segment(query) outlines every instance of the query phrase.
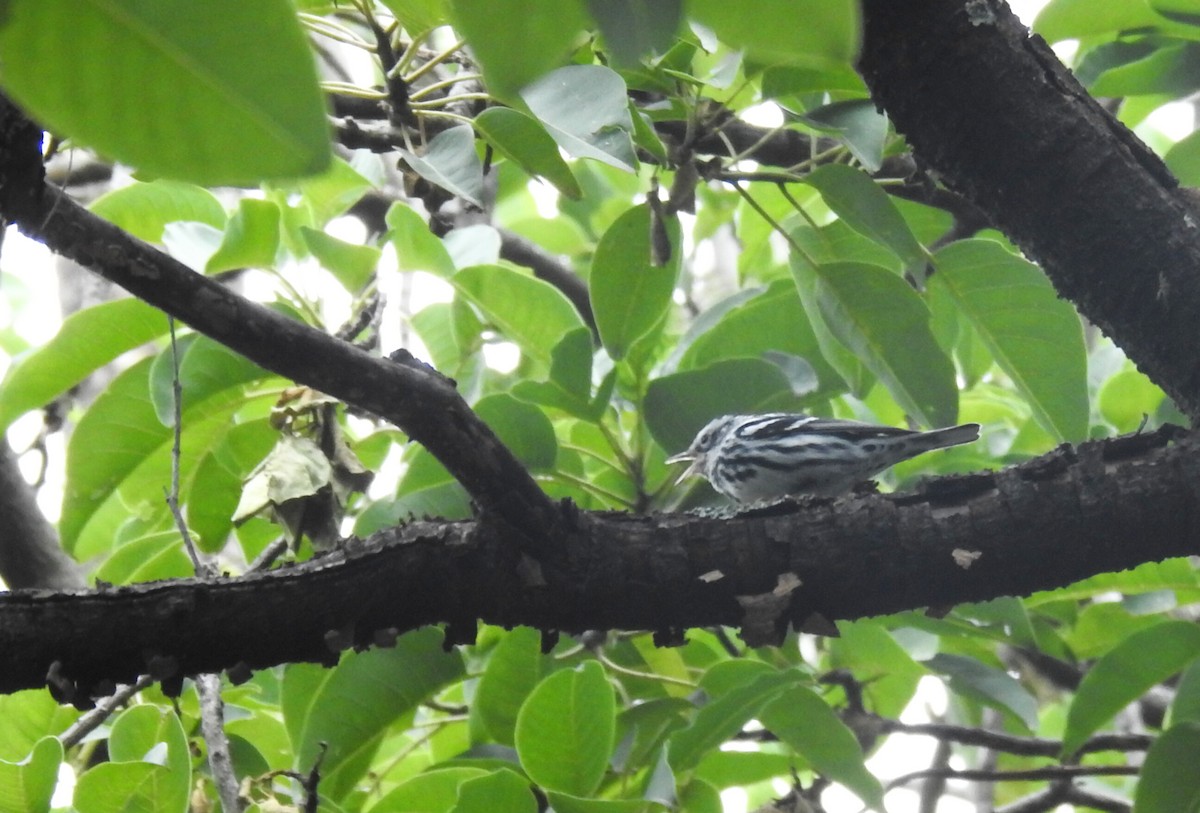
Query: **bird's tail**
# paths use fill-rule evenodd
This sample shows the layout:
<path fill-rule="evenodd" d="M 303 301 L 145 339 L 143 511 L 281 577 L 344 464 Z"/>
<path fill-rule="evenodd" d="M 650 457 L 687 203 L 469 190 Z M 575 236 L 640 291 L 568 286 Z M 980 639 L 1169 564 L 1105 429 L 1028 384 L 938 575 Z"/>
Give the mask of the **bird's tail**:
<path fill-rule="evenodd" d="M 941 429 L 931 430 L 920 435 L 921 445 L 929 450 L 954 446 L 972 442 L 979 438 L 980 424 L 970 423 Z"/>

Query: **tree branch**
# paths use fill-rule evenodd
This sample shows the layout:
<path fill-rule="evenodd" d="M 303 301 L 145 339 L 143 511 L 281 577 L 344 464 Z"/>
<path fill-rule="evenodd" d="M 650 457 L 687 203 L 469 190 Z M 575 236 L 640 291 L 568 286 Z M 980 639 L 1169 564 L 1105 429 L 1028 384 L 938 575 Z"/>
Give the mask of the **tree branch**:
<path fill-rule="evenodd" d="M 779 640 L 789 626 L 800 627 L 811 618 L 850 619 L 1052 589 L 1090 576 L 1193 552 L 1200 525 L 1200 438 L 1166 445 L 1170 432 L 1113 441 L 1089 442 L 1004 471 L 932 481 L 924 493 L 854 496 L 835 501 L 812 498 L 743 511 L 728 518 L 579 513 L 569 517 L 557 541 L 564 555 L 557 567 L 529 568 L 514 543 L 509 525 L 479 522 L 420 522 L 385 531 L 344 551 L 284 570 L 225 580 L 185 580 L 66 595 L 17 593 L 0 597 L 0 693 L 43 685 L 52 672 L 59 695 L 83 703 L 96 686 L 151 671 L 161 678 L 302 661 L 334 662 L 341 648 L 385 643 L 398 633 L 434 623 L 447 623 L 449 644 L 470 641 L 476 622 L 574 632 L 590 629 L 650 629 L 676 641 L 689 626 L 743 626 L 743 637 L 754 646 Z M 967 568 L 954 554 L 963 549 L 981 554 Z M 799 578 L 792 590 L 775 590 L 788 573 Z"/>
<path fill-rule="evenodd" d="M 39 133 L 7 99 L 0 98 L 0 216 L 20 226 L 22 232 L 105 277 L 146 301 L 269 370 L 301 382 L 393 422 L 437 457 L 489 515 L 501 518 L 522 532 L 518 537 L 524 550 L 539 557 L 551 555 L 553 530 L 560 520 L 557 508 L 491 430 L 476 417 L 448 379 L 416 361 L 391 362 L 373 355 L 241 297 L 89 212 L 40 178 Z"/>
<path fill-rule="evenodd" d="M 965 4 L 958 0 L 864 0 L 864 42 L 860 68 L 876 100 L 907 139 L 921 161 L 941 174 L 947 185 L 972 201 L 1046 271 L 1058 290 L 1108 335 L 1193 418 L 1200 414 L 1200 320 L 1200 286 L 1195 284 L 1195 269 L 1200 267 L 1199 216 L 1176 189 L 1177 183 L 1159 158 L 1091 98 L 1039 37 L 1032 37 L 1001 0 Z"/>

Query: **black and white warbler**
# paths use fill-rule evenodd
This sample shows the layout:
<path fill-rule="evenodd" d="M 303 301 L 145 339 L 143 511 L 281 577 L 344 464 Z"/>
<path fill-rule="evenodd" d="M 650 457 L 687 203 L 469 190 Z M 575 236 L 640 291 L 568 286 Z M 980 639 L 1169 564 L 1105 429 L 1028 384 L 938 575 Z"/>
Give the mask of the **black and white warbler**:
<path fill-rule="evenodd" d="M 838 495 L 896 463 L 932 450 L 971 442 L 979 438 L 979 424 L 967 424 L 924 432 L 850 421 L 814 417 L 801 414 L 773 413 L 754 415 L 727 415 L 713 420 L 703 428 L 686 451 L 667 458 L 666 463 L 692 461 L 679 480 L 698 474 L 706 477 L 717 491 L 738 502 L 772 499 L 795 494 Z"/>

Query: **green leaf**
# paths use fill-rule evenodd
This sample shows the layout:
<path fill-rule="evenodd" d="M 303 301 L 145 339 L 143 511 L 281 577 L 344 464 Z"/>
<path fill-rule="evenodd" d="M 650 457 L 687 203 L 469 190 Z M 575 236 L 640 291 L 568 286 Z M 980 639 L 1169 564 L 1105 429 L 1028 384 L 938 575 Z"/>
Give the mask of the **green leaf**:
<path fill-rule="evenodd" d="M 574 307 L 562 293 L 549 284 L 532 276 L 501 266 L 475 266 L 458 271 L 450 280 L 458 292 L 480 311 L 488 322 L 495 326 L 504 336 L 518 345 L 523 352 L 542 363 L 549 363 L 553 347 L 570 331 L 582 326 L 582 322 Z M 537 319 L 529 318 L 536 312 Z"/>
<path fill-rule="evenodd" d="M 224 546 L 233 527 L 232 518 L 239 502 L 244 480 L 273 447 L 279 436 L 278 431 L 270 425 L 268 418 L 238 423 L 232 427 L 200 461 L 186 498 L 186 517 L 189 529 L 198 536 L 201 549 L 209 553 L 217 552 Z"/>
<path fill-rule="evenodd" d="M 489 773 L 481 768 L 456 766 L 432 770 L 413 777 L 401 783 L 368 809 L 370 813 L 442 813 L 451 811 L 458 799 L 460 789 L 467 780 L 485 776 Z"/>
<path fill-rule="evenodd" d="M 589 293 L 601 339 L 613 360 L 623 360 L 633 344 L 657 326 L 669 307 L 680 266 L 680 244 L 678 222 L 672 218 L 664 224 L 670 239 L 671 257 L 665 264 L 656 267 L 652 262 L 653 225 L 649 204 L 644 204 L 629 209 L 609 227 L 598 243 L 589 278 Z"/>
<path fill-rule="evenodd" d="M 47 689 L 22 691 L 0 697 L 0 717 L 6 724 L 0 727 L 0 758 L 10 762 L 23 761 L 45 735 L 58 735 L 80 716 L 79 712 L 69 706 L 62 706 L 51 697 Z"/>
<path fill-rule="evenodd" d="M 714 417 L 725 414 L 748 413 L 792 409 L 802 403 L 794 394 L 786 376 L 778 366 L 762 359 L 742 358 L 721 361 L 699 370 L 692 370 L 660 377 L 650 382 L 643 407 L 644 418 L 653 438 L 664 449 L 670 452 L 684 450 L 703 426 Z"/>
<path fill-rule="evenodd" d="M 67 478 L 60 529 L 64 545 L 82 559 L 110 550 L 120 527 L 135 535 L 167 526 L 169 515 L 163 489 L 170 483 L 172 432 L 156 418 L 150 390 L 150 366 L 153 362 L 148 358 L 118 376 L 84 414 L 71 438 L 67 453 Z M 263 377 L 261 369 L 212 341 L 202 337 L 194 342 L 180 364 L 183 387 L 183 427 L 180 462 L 180 480 L 183 490 L 189 489 L 198 463 L 234 426 L 233 413 L 245 404 L 245 384 Z M 160 387 L 158 394 L 161 403 L 170 398 Z"/>
<path fill-rule="evenodd" d="M 506 393 L 495 393 L 484 398 L 475 404 L 474 411 L 487 424 L 522 463 L 533 471 L 553 469 L 558 449 L 554 429 L 549 419 L 538 407 L 520 400 Z"/>
<path fill-rule="evenodd" d="M 464 676 L 464 666 L 459 652 L 442 650 L 442 632 L 430 627 L 403 635 L 393 648 L 345 654 L 338 666 L 330 670 L 308 664 L 294 664 L 286 668 L 282 689 L 282 710 L 294 753 L 294 769 L 310 770 L 324 742 L 328 745 L 322 764 L 322 793 L 336 800 L 354 787 L 379 744 L 380 737 L 397 718 L 412 711 L 414 707 L 439 688 Z"/>
<path fill-rule="evenodd" d="M 520 165 L 530 175 L 543 177 L 550 181 L 560 193 L 572 199 L 580 199 L 582 191 L 570 168 L 562 158 L 555 141 L 538 121 L 523 113 L 509 108 L 491 107 L 474 119 L 474 127 L 501 154 Z"/>
<path fill-rule="evenodd" d="M 577 36 L 588 24 L 580 3 L 563 3 L 556 0 L 449 0 L 452 25 L 470 44 L 474 57 L 482 68 L 489 91 L 505 101 L 515 101 L 516 92 L 530 82 L 563 63 Z"/>
<path fill-rule="evenodd" d="M 179 532 L 175 529 L 156 533 L 123 543 L 94 573 L 95 578 L 106 583 L 118 585 L 175 578 L 185 578 L 195 575 L 195 570 L 183 547 Z"/>
<path fill-rule="evenodd" d="M 845 384 L 824 357 L 793 282 L 787 279 L 780 279 L 773 282 L 761 293 L 728 310 L 718 321 L 692 341 L 679 361 L 678 368 L 682 370 L 701 368 L 720 360 L 735 358 L 766 358 L 771 350 L 807 360 L 817 378 L 817 390 L 825 394 L 836 394 L 845 391 Z"/>
<path fill-rule="evenodd" d="M 1200 725 L 1200 661 L 1193 661 L 1191 665 L 1185 670 L 1176 687 L 1176 691 L 1170 707 L 1169 720 L 1171 726 L 1186 722 Z"/>
<path fill-rule="evenodd" d="M 1147 3 L 1096 3 L 1092 0 L 1052 0 L 1039 13 L 1034 23 L 1033 29 L 1051 43 L 1071 38 L 1082 38 L 1100 34 L 1114 33 L 1127 30 L 1159 26 L 1166 21 L 1154 13 Z"/>
<path fill-rule="evenodd" d="M 1100 659 L 1084 677 L 1068 712 L 1066 728 L 1063 739 L 1063 754 L 1068 755 L 1079 749 L 1090 736 L 1120 710 L 1155 685 L 1182 670 L 1200 655 L 1200 627 L 1185 621 L 1165 621 L 1153 627 L 1134 633 Z"/>
<path fill-rule="evenodd" d="M 559 792 L 550 791 L 546 795 L 552 810 L 556 813 L 647 813 L 658 808 L 652 807 L 650 802 L 644 800 L 583 798 Z M 669 809 L 664 804 L 661 809 L 665 811 Z M 695 808 L 686 808 L 690 811 Z"/>
<path fill-rule="evenodd" d="M 213 193 L 201 187 L 184 182 L 159 179 L 146 183 L 135 183 L 106 193 L 94 201 L 88 208 L 94 213 L 142 240 L 153 243 L 161 243 L 164 225 L 179 221 L 202 222 L 222 230 L 226 222 L 225 210 Z"/>
<path fill-rule="evenodd" d="M 80 813 L 186 813 L 187 807 L 166 807 L 164 798 L 168 793 L 167 788 L 172 784 L 170 771 L 161 765 L 143 762 L 113 763 L 99 764 L 86 771 L 79 777 L 75 786 L 73 801 L 74 810 Z"/>
<path fill-rule="evenodd" d="M 819 128 L 836 132 L 856 159 L 863 165 L 867 172 L 878 172 L 881 168 L 888 130 L 888 120 L 875 106 L 874 102 L 868 98 L 836 102 L 811 110 L 802 117 L 805 121 Z M 836 164 L 830 164 L 815 171 L 814 175 L 824 169 L 837 167 L 850 169 Z"/>
<path fill-rule="evenodd" d="M 924 662 L 929 669 L 948 675 L 951 690 L 976 699 L 1010 714 L 1010 718 L 1020 723 L 1029 731 L 1037 730 L 1037 701 L 1023 688 L 1019 682 L 1005 672 L 986 665 L 973 658 L 950 654 L 938 654 Z"/>
<path fill-rule="evenodd" d="M 956 421 L 958 393 L 952 363 L 931 334 L 929 309 L 908 284 L 885 268 L 859 263 L 828 263 L 809 270 L 799 258 L 793 258 L 793 269 L 806 311 L 822 320 L 832 336 L 878 378 L 905 411 L 923 425 L 933 427 L 948 426 Z M 827 356 L 840 371 L 839 363 Z"/>
<path fill-rule="evenodd" d="M 579 158 L 592 158 L 621 170 L 633 172 L 637 164 L 631 137 L 633 123 L 629 112 L 627 90 L 624 80 L 611 69 L 595 65 L 572 65 L 555 70 L 522 90 L 521 96 L 535 117 L 543 123 L 554 140 L 568 153 Z M 558 4 L 555 9 L 567 8 L 566 4 Z"/>
<path fill-rule="evenodd" d="M 1193 43 L 1180 43 L 1160 47 L 1144 57 L 1123 65 L 1115 66 L 1103 72 L 1089 88 L 1089 92 L 1096 96 L 1109 96 L 1164 95 L 1176 97 L 1188 94 L 1200 86 L 1200 45 Z"/>
<path fill-rule="evenodd" d="M 404 149 L 398 151 L 411 168 L 424 179 L 479 207 L 483 207 L 483 168 L 475 149 L 473 131 L 469 125 L 454 127 L 439 133 L 431 139 L 421 156 Z"/>
<path fill-rule="evenodd" d="M 767 728 L 802 755 L 817 772 L 845 786 L 871 807 L 883 811 L 883 788 L 879 781 L 866 770 L 862 749 L 853 733 L 821 697 L 805 686 L 793 685 L 762 708 L 761 719 Z"/>
<path fill-rule="evenodd" d="M 542 662 L 540 633 L 528 627 L 517 627 L 503 635 L 491 653 L 480 679 L 470 712 L 479 718 L 490 736 L 501 744 L 513 745 L 516 723 L 520 707 L 541 678 Z"/>
<path fill-rule="evenodd" d="M 123 354 L 167 332 L 167 319 L 161 312 L 139 300 L 130 298 L 103 303 L 77 312 L 65 319 L 54 339 L 17 360 L 0 386 L 0 429 L 5 429 L 25 412 L 45 405 L 77 384 L 93 372 Z"/>
<path fill-rule="evenodd" d="M 898 718 L 914 695 L 919 681 L 927 672 L 912 659 L 880 623 L 872 621 L 838 623 L 839 636 L 829 641 L 832 667 L 849 670 L 863 682 L 863 689 L 870 701 L 870 709 L 882 716 Z"/>
<path fill-rule="evenodd" d="M 220 248 L 209 258 L 205 268 L 205 273 L 211 274 L 229 270 L 248 268 L 271 268 L 275 265 L 280 239 L 280 210 L 274 202 L 243 197 L 239 202 L 238 211 L 229 219 Z"/>
<path fill-rule="evenodd" d="M 1056 439 L 1077 442 L 1086 439 L 1089 417 L 1086 352 L 1081 324 L 1071 305 L 1058 298 L 1042 271 L 992 240 L 972 239 L 955 242 L 938 251 L 934 260 L 938 272 L 929 279 L 930 287 L 943 286 L 963 316 L 970 322 L 995 360 L 1029 403 L 1039 424 Z"/>
<path fill-rule="evenodd" d="M 95 766 L 80 776 L 75 789 L 74 804 L 79 813 L 125 813 L 129 811 L 157 811 L 186 813 L 191 787 L 191 759 L 182 725 L 174 712 L 147 704 L 133 707 L 122 713 L 114 723 L 108 742 L 111 762 Z M 152 750 L 156 750 L 160 743 L 166 745 L 166 753 L 151 761 L 145 761 Z"/>
<path fill-rule="evenodd" d="M 427 271 L 445 279 L 454 275 L 456 268 L 443 242 L 430 232 L 428 224 L 417 212 L 405 204 L 397 202 L 390 207 L 385 217 L 386 222 L 391 230 L 390 240 L 396 250 L 400 271 Z"/>
<path fill-rule="evenodd" d="M 671 737 L 668 755 L 670 766 L 677 773 L 693 769 L 707 753 L 717 748 L 737 733 L 749 720 L 754 718 L 767 701 L 778 696 L 804 678 L 800 673 L 794 670 L 783 671 L 763 670 L 756 677 L 741 685 L 731 689 L 702 707 L 696 715 L 691 725 L 677 732 Z"/>
<path fill-rule="evenodd" d="M 0 38 L 4 89 L 45 126 L 95 148 L 101 153 L 150 173 L 208 185 L 254 185 L 266 178 L 298 176 L 322 171 L 330 161 L 330 138 L 312 54 L 290 4 L 285 0 L 212 0 L 204 3 L 119 1 L 78 3 L 71 0 L 10 0 Z"/>
<path fill-rule="evenodd" d="M 500 769 L 486 775 L 469 779 L 460 784 L 457 802 L 452 809 L 454 813 L 494 813 L 499 810 L 508 813 L 537 813 L 539 808 L 538 801 L 533 794 L 528 781 L 510 770 Z"/>
<path fill-rule="evenodd" d="M 632 67 L 643 56 L 654 52 L 664 53 L 671 47 L 683 17 L 683 0 L 586 0 L 587 8 L 603 35 L 605 43 L 619 65 Z"/>
<path fill-rule="evenodd" d="M 444 0 L 382 0 L 383 5 L 391 11 L 413 39 L 447 22 L 448 18 Z"/>
<path fill-rule="evenodd" d="M 586 797 L 596 791 L 604 777 L 613 746 L 616 707 L 611 688 L 600 665 L 594 662 L 587 662 L 575 669 L 557 671 L 545 678 L 529 696 L 519 712 L 515 732 L 515 742 L 522 766 L 533 781 L 544 788 Z"/>
<path fill-rule="evenodd" d="M 169 344 L 156 356 L 149 377 L 150 396 L 157 416 L 164 427 L 173 427 L 174 421 L 175 395 L 174 391 L 175 355 L 178 356 L 179 381 L 181 392 L 181 409 L 186 413 L 204 400 L 230 387 L 270 377 L 269 373 L 236 352 L 203 335 L 190 333 L 178 338 L 174 354 Z"/>
<path fill-rule="evenodd" d="M 750 13 L 743 5 L 719 0 L 691 0 L 688 6 L 689 13 L 700 22 L 712 29 L 723 42 L 746 51 L 758 59 L 775 63 L 818 65 L 853 62 L 858 54 L 860 30 L 859 5 L 851 0 L 758 0 Z"/>
<path fill-rule="evenodd" d="M 58 779 L 58 770 L 63 758 L 63 748 L 59 740 L 52 736 L 48 736 L 38 741 L 27 758 L 18 763 L 0 761 L 0 813 L 48 813 L 51 808 L 51 801 Z"/>
<path fill-rule="evenodd" d="M 566 334 L 552 350 L 549 381 L 522 380 L 513 385 L 513 394 L 526 401 L 562 410 L 573 416 L 592 422 L 598 421 L 608 406 L 615 383 L 615 371 L 611 371 L 602 382 L 595 397 L 591 397 L 591 380 L 593 353 L 591 334 L 586 328 L 578 328 Z"/>
<path fill-rule="evenodd" d="M 347 242 L 320 231 L 302 226 L 300 230 L 308 249 L 323 267 L 329 270 L 348 292 L 355 294 L 361 291 L 373 276 L 382 254 L 379 248 Z"/>
<path fill-rule="evenodd" d="M 1147 753 L 1135 794 L 1133 813 L 1194 813 L 1200 809 L 1200 773 L 1195 770 L 1195 756 L 1200 750 L 1200 724 L 1189 722 L 1173 726 L 1156 739 Z"/>
<path fill-rule="evenodd" d="M 1118 373 L 1105 381 L 1098 396 L 1098 404 L 1102 416 L 1122 434 L 1136 432 L 1147 416 L 1155 414 L 1165 398 L 1165 393 L 1146 376 L 1135 369 L 1128 369 Z"/>
<path fill-rule="evenodd" d="M 819 168 L 805 178 L 805 182 L 818 189 L 826 203 L 843 221 L 857 232 L 890 249 L 910 268 L 925 263 L 928 256 L 887 194 L 871 178 L 861 171 L 841 164 L 829 164 Z"/>

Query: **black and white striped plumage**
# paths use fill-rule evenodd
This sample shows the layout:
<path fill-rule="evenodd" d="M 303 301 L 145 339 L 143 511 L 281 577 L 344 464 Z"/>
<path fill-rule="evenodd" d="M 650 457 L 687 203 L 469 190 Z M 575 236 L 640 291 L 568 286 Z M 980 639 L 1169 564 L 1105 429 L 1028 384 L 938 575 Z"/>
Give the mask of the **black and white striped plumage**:
<path fill-rule="evenodd" d="M 979 424 L 969 424 L 923 432 L 845 420 L 819 418 L 801 414 L 773 413 L 756 415 L 728 415 L 713 420 L 701 430 L 688 449 L 667 459 L 668 463 L 692 461 L 679 479 L 694 475 L 704 475 L 717 491 L 741 503 L 796 494 L 835 495 L 849 491 L 853 486 L 899 462 L 931 450 L 967 443 L 979 438 Z"/>

